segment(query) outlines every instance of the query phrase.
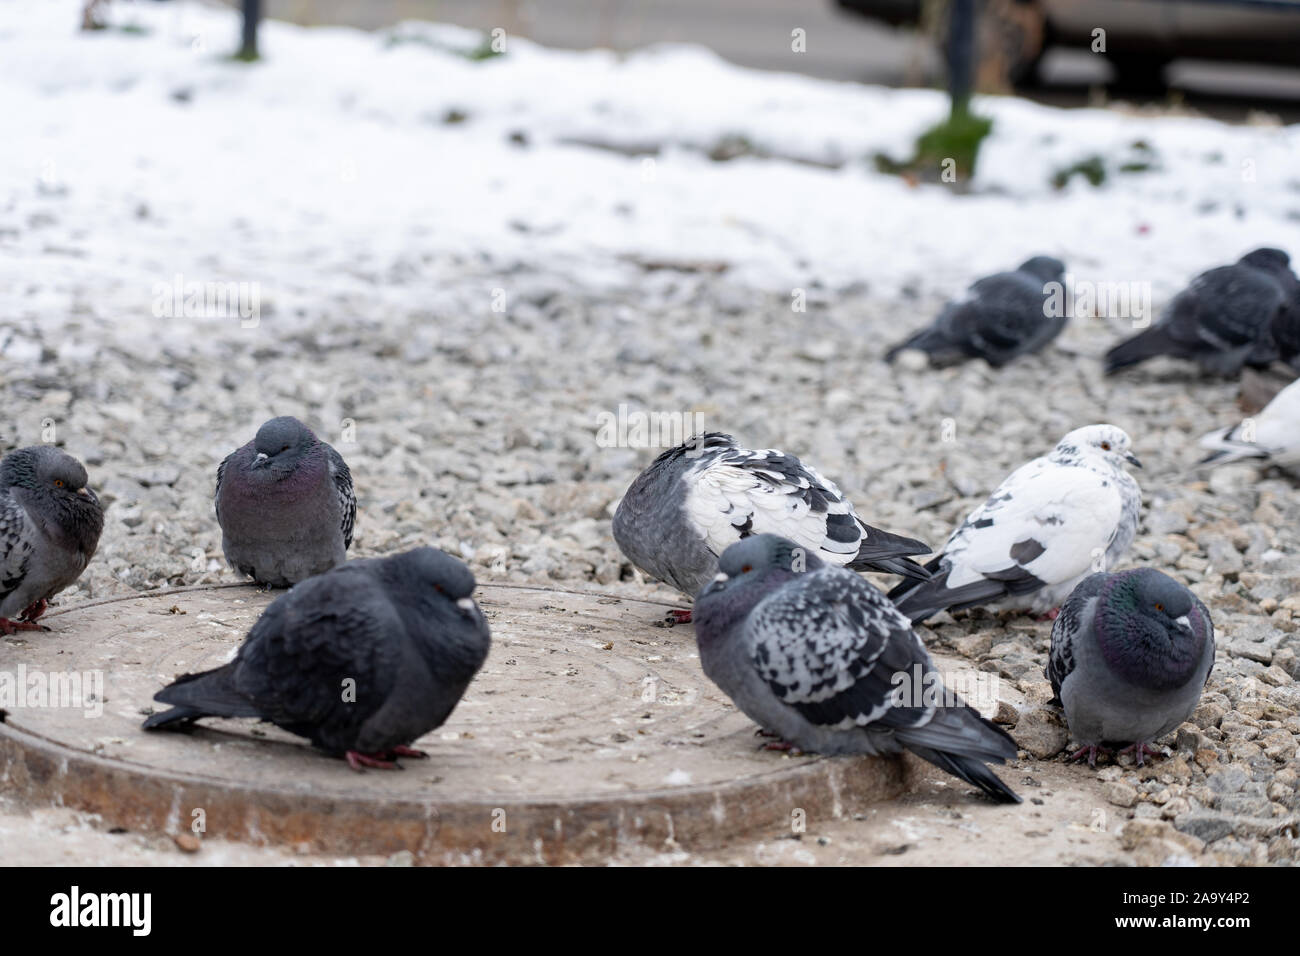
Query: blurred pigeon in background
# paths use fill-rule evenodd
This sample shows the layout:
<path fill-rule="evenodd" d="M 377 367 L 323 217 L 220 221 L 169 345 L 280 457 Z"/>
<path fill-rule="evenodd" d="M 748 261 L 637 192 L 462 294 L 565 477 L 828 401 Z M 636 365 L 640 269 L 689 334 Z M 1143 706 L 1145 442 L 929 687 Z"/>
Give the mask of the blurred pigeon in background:
<path fill-rule="evenodd" d="M 260 427 L 254 440 L 228 456 L 218 467 L 215 497 L 216 514 L 223 533 L 223 551 L 231 567 L 267 587 L 286 587 L 343 563 L 353 535 L 356 507 L 351 475 L 341 456 L 294 417 L 276 417 Z"/>
<path fill-rule="evenodd" d="M 993 604 L 1006 609 L 1028 609 L 1037 614 L 1053 611 L 1086 575 L 1117 563 L 1134 539 L 1141 500 L 1139 485 L 1124 469 L 1125 463 L 1141 466 L 1130 450 L 1130 436 L 1113 425 L 1100 424 L 1081 427 L 1064 436 L 1049 455 L 1035 459 L 1016 470 L 952 533 L 940 555 L 925 566 L 934 575 L 929 582 L 903 582 L 888 594 L 902 613 L 917 623 L 942 610 Z"/>
<path fill-rule="evenodd" d="M 833 482 L 792 456 L 776 450 L 753 451 L 740 447 L 730 435 L 707 432 L 665 452 L 635 479 L 620 503 L 613 520 L 613 535 L 625 555 L 641 570 L 693 597 L 717 574 L 717 558 L 729 545 L 752 534 L 771 533 L 783 535 L 817 554 L 823 560 L 855 570 L 872 570 L 925 579 L 930 575 L 905 555 L 928 554 L 931 548 L 919 541 L 882 531 L 864 523 Z M 679 611 L 669 616 L 681 622 L 690 621 L 690 611 Z"/>
<path fill-rule="evenodd" d="M 487 622 L 471 596 L 476 582 L 464 564 L 439 550 L 427 546 L 392 557 L 354 561 L 303 582 L 269 604 L 230 663 L 210 671 L 182 676 L 154 697 L 174 708 L 147 718 L 145 729 L 186 727 L 204 716 L 261 718 L 307 739 L 329 754 L 345 757 L 352 767 L 392 768 L 395 757 L 425 755 L 407 745 L 445 722 L 488 655 L 490 639 Z"/>
<path fill-rule="evenodd" d="M 931 325 L 891 348 L 884 359 L 891 363 L 905 349 L 915 349 L 927 353 L 932 366 L 941 367 L 973 358 L 982 358 L 998 369 L 1018 356 L 1037 352 L 1055 338 L 1067 323 L 1067 314 L 1063 308 L 1058 316 L 1049 314 L 1052 292 L 1044 287 L 1049 283 L 1057 283 L 1063 292 L 1065 266 L 1060 260 L 1039 255 L 1026 261 L 1014 271 L 999 273 L 977 280 L 962 298 L 949 303 Z"/>
<path fill-rule="evenodd" d="M 1249 460 L 1294 471 L 1300 463 L 1300 379 L 1282 389 L 1258 414 L 1224 430 L 1217 430 L 1200 438 L 1200 446 L 1212 452 L 1200 463 L 1217 465 L 1236 461 Z"/>
<path fill-rule="evenodd" d="M 45 612 L 48 600 L 77 580 L 94 555 L 103 527 L 103 511 L 96 496 L 87 486 L 88 476 L 80 461 L 52 446 L 33 446 L 12 451 L 0 463 L 0 634 L 47 629 L 35 621 Z"/>
<path fill-rule="evenodd" d="M 945 688 L 909 622 L 866 580 L 840 567 L 829 565 L 791 540 L 765 534 L 753 536 L 726 549 L 715 581 L 704 589 L 695 603 L 696 635 L 703 670 L 745 714 L 782 741 L 766 746 L 834 754 L 894 754 L 906 749 L 1004 803 L 1021 801 L 985 764 L 1016 758 L 1018 750 L 1012 739 Z"/>
<path fill-rule="evenodd" d="M 1300 304 L 1300 285 L 1289 267 L 1289 255 L 1278 249 L 1260 248 L 1242 257 L 1236 264 L 1214 268 L 1196 277 L 1187 288 L 1177 294 L 1154 325 L 1109 350 L 1104 359 L 1107 374 L 1161 355 L 1196 361 L 1207 371 L 1227 376 L 1237 375 L 1245 364 L 1261 369 L 1283 356 L 1278 337 L 1290 342 L 1286 349 L 1293 359 L 1300 344 L 1300 331 L 1291 329 L 1300 317 L 1291 314 Z"/>
<path fill-rule="evenodd" d="M 1195 710 L 1215 661 L 1214 627 L 1207 608 L 1183 585 L 1155 569 L 1143 568 L 1093 575 L 1084 580 L 1065 603 L 1053 627 L 1048 667 L 1044 672 L 1064 710 L 1072 738 L 1083 747 L 1069 759 L 1087 758 L 1091 767 L 1108 743 L 1126 743 L 1140 766 L 1147 755 L 1157 753 L 1148 746 L 1186 721 Z"/>

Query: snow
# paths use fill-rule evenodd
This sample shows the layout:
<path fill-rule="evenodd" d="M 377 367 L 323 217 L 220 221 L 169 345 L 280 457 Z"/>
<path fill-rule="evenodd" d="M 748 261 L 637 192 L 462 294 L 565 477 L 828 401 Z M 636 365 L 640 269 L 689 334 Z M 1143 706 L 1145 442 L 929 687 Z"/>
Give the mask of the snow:
<path fill-rule="evenodd" d="M 156 346 L 194 347 L 196 324 L 153 315 L 154 289 L 179 274 L 200 281 L 261 283 L 266 310 L 280 322 L 307 321 L 325 298 L 355 302 L 359 321 L 378 322 L 392 308 L 463 309 L 454 291 L 480 285 L 485 302 L 502 274 L 524 265 L 566 285 L 635 284 L 643 274 L 628 258 L 727 262 L 732 280 L 768 290 L 865 284 L 883 298 L 918 289 L 949 295 L 981 273 L 1009 268 L 1036 252 L 1062 257 L 1073 274 L 1101 281 L 1149 281 L 1158 305 L 1196 273 L 1266 243 L 1300 254 L 1300 127 L 1228 126 L 1209 120 L 1095 109 L 1064 111 L 1010 98 L 981 98 L 976 109 L 995 119 L 969 195 L 876 172 L 870 158 L 879 150 L 903 159 L 916 135 L 944 114 L 947 100 L 934 91 L 892 90 L 740 69 L 697 47 L 661 45 L 629 55 L 551 50 L 508 36 L 505 55 L 475 62 L 458 52 L 480 46 L 481 35 L 441 24 L 409 23 L 378 33 L 265 23 L 261 63 L 229 61 L 239 29 L 235 12 L 194 2 L 111 4 L 112 20 L 144 31 L 79 32 L 79 0 L 47 0 L 39 4 L 0 4 L 0 97 L 7 123 L 0 163 L 0 323 L 54 329 L 70 321 Z M 1115 165 L 1131 157 L 1139 140 L 1149 146 L 1157 171 L 1111 174 L 1099 189 L 1076 178 L 1062 191 L 1050 186 L 1052 172 L 1096 153 Z M 776 157 L 710 161 L 707 150 L 733 135 Z M 12 334 L 5 350 L 19 361 L 35 358 Z M 196 326 L 213 335 L 237 333 L 225 319 Z"/>

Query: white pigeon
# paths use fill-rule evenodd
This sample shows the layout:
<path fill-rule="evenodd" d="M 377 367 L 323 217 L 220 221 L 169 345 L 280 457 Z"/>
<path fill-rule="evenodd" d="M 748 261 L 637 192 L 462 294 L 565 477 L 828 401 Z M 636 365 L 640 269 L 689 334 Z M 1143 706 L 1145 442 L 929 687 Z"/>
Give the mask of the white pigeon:
<path fill-rule="evenodd" d="M 1217 465 L 1240 460 L 1256 460 L 1263 464 L 1300 472 L 1300 432 L 1300 380 L 1296 380 L 1279 392 L 1259 414 L 1225 430 L 1217 430 L 1201 437 L 1200 446 L 1212 452 L 1200 463 Z"/>
<path fill-rule="evenodd" d="M 1124 469 L 1124 463 L 1142 467 L 1130 450 L 1131 440 L 1123 430 L 1107 423 L 1078 428 L 1065 436 L 1049 454 L 1017 468 L 953 533 L 938 556 L 925 566 L 934 575 L 929 582 L 904 581 L 888 595 L 915 624 L 942 610 L 987 605 L 1004 609 L 1024 609 L 1036 614 L 1055 611 L 1084 577 L 1115 565 L 1134 539 L 1141 499 L 1138 483 Z"/>

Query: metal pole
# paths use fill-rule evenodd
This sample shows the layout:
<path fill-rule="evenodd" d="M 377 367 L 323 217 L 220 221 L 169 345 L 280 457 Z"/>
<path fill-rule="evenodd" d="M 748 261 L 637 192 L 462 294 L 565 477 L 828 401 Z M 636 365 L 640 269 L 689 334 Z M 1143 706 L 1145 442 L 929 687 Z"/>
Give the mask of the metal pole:
<path fill-rule="evenodd" d="M 975 53 L 975 0 L 950 0 L 948 41 L 946 50 L 952 111 L 953 116 L 963 115 L 967 112 L 972 91 L 972 81 Z"/>
<path fill-rule="evenodd" d="M 254 60 L 258 58 L 257 34 L 261 14 L 262 0 L 243 0 L 243 14 L 242 41 L 239 58 L 246 60 Z"/>

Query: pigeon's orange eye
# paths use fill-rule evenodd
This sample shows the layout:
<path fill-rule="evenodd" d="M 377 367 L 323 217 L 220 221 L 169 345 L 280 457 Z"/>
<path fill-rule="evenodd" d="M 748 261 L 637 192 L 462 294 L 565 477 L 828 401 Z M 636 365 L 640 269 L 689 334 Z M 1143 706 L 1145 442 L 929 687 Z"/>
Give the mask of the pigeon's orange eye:
<path fill-rule="evenodd" d="M 1164 611 L 1164 605 L 1160 603 L 1156 603 L 1154 608 L 1158 611 Z"/>
<path fill-rule="evenodd" d="M 64 484 L 63 480 L 59 479 L 55 479 L 53 483 L 55 487 L 62 488 Z"/>
<path fill-rule="evenodd" d="M 1100 447 L 1104 450 L 1108 451 L 1111 450 L 1111 444 L 1108 442 L 1102 442 Z"/>
<path fill-rule="evenodd" d="M 748 573 L 753 570 L 752 565 L 746 565 L 742 567 L 742 573 Z"/>

